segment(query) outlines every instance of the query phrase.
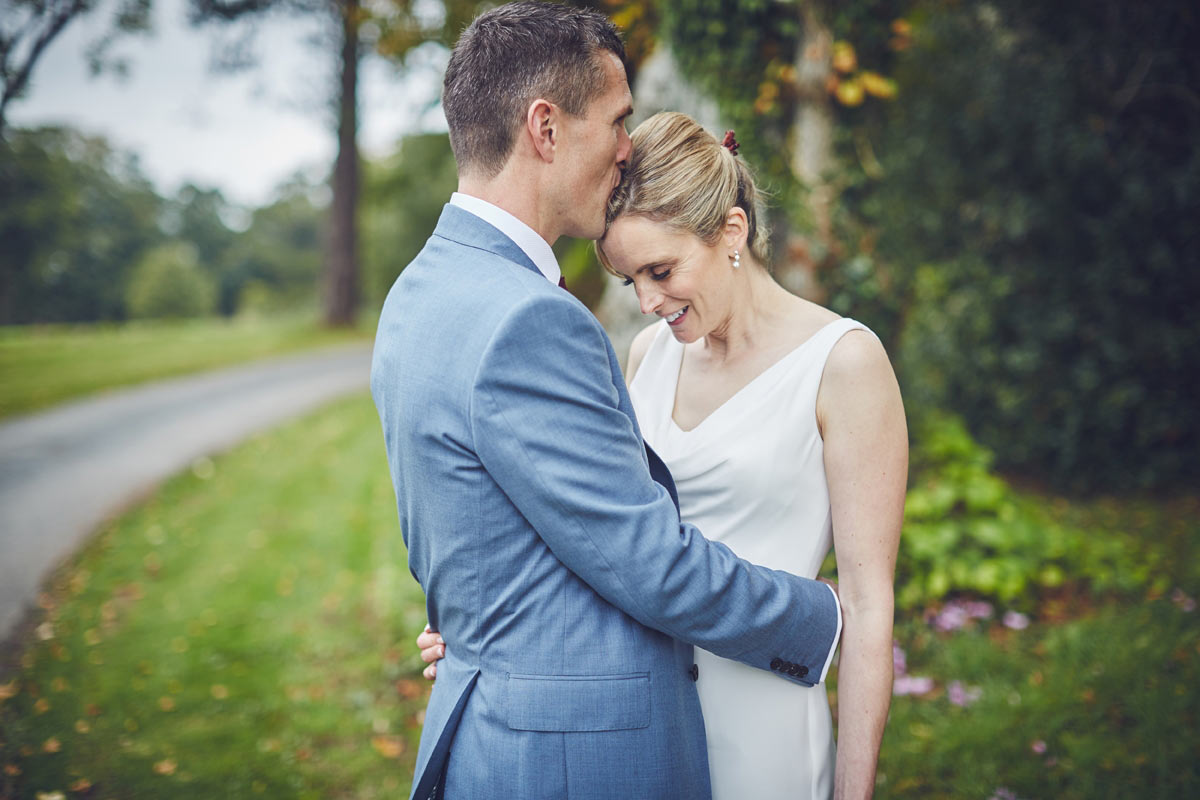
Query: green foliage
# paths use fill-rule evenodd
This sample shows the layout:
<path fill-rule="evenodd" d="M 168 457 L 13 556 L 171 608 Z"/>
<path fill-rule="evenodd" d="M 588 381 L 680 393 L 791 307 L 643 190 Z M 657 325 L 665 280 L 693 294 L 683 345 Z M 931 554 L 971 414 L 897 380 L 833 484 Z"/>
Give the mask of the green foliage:
<path fill-rule="evenodd" d="M 380 163 L 365 164 L 363 201 L 361 210 L 363 294 L 370 305 L 380 306 L 399 273 L 416 256 L 435 227 L 443 206 L 458 183 L 456 169 L 447 134 L 420 134 L 405 138 L 392 156 Z"/>
<path fill-rule="evenodd" d="M 1141 4 L 1107 2 L 1101 14 L 1091 2 L 1043 3 L 1009 0 L 988 5 L 928 2 L 915 20 L 914 46 L 902 57 L 897 75 L 902 98 L 875 133 L 885 178 L 845 194 L 843 200 L 878 229 L 879 255 L 903 275 L 899 283 L 913 292 L 902 357 L 907 387 L 962 414 L 974 434 L 996 452 L 1000 467 L 1052 479 L 1060 487 L 1079 490 L 1196 484 L 1200 460 L 1200 417 L 1189 411 L 1200 386 L 1195 354 L 1200 347 L 1200 238 L 1196 234 L 1195 198 L 1200 195 L 1200 104 L 1182 88 L 1200 83 L 1200 20 L 1189 3 Z"/>
<path fill-rule="evenodd" d="M 7 138 L 0 141 L 0 324 L 39 322 L 108 320 L 124 318 L 125 281 L 131 267 L 146 249 L 161 242 L 163 237 L 156 224 L 162 203 L 140 172 L 135 158 L 114 152 L 103 139 L 84 136 L 65 127 L 9 131 Z"/>
<path fill-rule="evenodd" d="M 1022 497 L 991 471 L 992 453 L 974 441 L 958 418 L 932 413 L 914 423 L 912 464 L 913 484 L 908 492 L 897 569 L 897 606 L 903 610 L 927 606 L 958 593 L 993 599 L 1010 607 L 1031 610 L 1044 593 L 1067 590 L 1128 596 L 1151 587 L 1162 590 L 1158 555 L 1140 552 L 1134 537 L 1115 531 L 1101 538 L 1055 519 L 1041 507 L 1042 500 Z"/>
<path fill-rule="evenodd" d="M 786 141 L 791 99 L 778 80 L 793 61 L 800 30 L 796 7 L 762 0 L 681 0 L 660 5 L 663 38 L 671 44 L 673 53 L 683 72 L 718 102 L 723 116 L 739 132 L 740 154 L 754 165 L 764 183 L 777 192 L 780 204 L 798 208 L 794 195 L 796 188 L 789 164 Z M 771 83 L 770 102 L 758 102 L 760 86 Z"/>
<path fill-rule="evenodd" d="M 172 243 L 158 246 L 146 253 L 139 261 L 130 277 L 127 292 L 127 306 L 129 314 L 136 318 L 182 318 L 206 316 L 215 310 L 216 288 L 211 277 L 200 270 L 194 247 L 181 243 Z"/>
<path fill-rule="evenodd" d="M 908 673 L 934 678 L 935 688 L 929 695 L 894 697 L 880 753 L 875 797 L 884 800 L 919 797 L 934 800 L 1006 798 L 996 790 L 1008 788 L 1010 798 L 1072 800 L 1126 800 L 1130 798 L 1179 798 L 1200 796 L 1196 725 L 1200 712 L 1200 620 L 1165 599 L 1103 609 L 1090 618 L 1015 632 L 996 627 L 941 636 L 919 621 L 898 626 L 895 636 L 907 652 Z M 947 688 L 954 680 L 978 690 L 980 699 L 964 707 L 953 703 Z"/>

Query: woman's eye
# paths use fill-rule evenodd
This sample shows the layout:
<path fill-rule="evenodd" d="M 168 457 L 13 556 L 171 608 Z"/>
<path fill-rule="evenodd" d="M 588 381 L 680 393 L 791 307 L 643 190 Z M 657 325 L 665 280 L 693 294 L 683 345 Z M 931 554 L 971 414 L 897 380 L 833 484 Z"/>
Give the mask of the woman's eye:
<path fill-rule="evenodd" d="M 661 281 L 666 279 L 670 275 L 670 271 L 669 270 L 658 273 L 651 272 L 652 279 L 656 281 Z"/>

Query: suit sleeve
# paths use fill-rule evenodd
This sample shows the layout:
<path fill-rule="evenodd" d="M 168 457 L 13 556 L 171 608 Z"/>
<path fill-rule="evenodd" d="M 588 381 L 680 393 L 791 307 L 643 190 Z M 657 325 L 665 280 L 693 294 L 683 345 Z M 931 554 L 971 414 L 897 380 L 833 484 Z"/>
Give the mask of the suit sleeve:
<path fill-rule="evenodd" d="M 474 444 L 483 465 L 560 561 L 604 598 L 644 624 L 673 637 L 805 685 L 816 684 L 836 642 L 838 613 L 836 597 L 821 583 L 741 561 L 726 546 L 706 540 L 695 527 L 682 523 L 666 489 L 651 479 L 639 434 L 619 405 L 603 332 L 588 312 L 569 298 L 537 295 L 514 310 L 497 329 L 476 378 L 471 407 Z"/>

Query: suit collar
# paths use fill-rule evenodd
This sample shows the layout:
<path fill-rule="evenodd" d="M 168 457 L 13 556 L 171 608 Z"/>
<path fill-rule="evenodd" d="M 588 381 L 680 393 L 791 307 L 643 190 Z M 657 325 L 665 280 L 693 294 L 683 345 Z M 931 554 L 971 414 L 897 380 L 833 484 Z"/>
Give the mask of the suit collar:
<path fill-rule="evenodd" d="M 497 228 L 468 211 L 450 204 L 445 204 L 433 235 L 467 246 L 488 251 L 541 275 L 541 272 L 527 254 L 510 238 Z"/>

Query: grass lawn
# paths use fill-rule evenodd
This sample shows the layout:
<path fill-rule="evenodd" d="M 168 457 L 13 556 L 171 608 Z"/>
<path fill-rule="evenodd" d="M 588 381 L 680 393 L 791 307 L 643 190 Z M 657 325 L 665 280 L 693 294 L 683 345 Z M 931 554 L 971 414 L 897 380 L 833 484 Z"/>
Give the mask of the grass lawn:
<path fill-rule="evenodd" d="M 0 682 L 0 797 L 175 798 L 396 798 L 407 794 L 427 689 L 411 642 L 425 620 L 421 594 L 408 574 L 374 408 L 362 395 L 263 436 L 170 482 L 150 501 L 103 529 L 83 552 L 55 576 L 42 599 L 44 617 L 34 621 Z M 1055 513 L 1103 537 L 1130 534 L 1170 555 L 1168 590 L 1137 597 L 1047 595 L 1023 630 L 1002 625 L 1003 607 L 949 630 L 938 630 L 919 614 L 901 618 L 896 631 L 908 675 L 932 679 L 924 693 L 895 697 L 880 762 L 878 798 L 1170 798 L 1200 796 L 1200 614 L 1192 600 L 1200 591 L 1200 515 L 1194 498 L 1165 503 L 1137 500 L 1055 505 Z"/>
<path fill-rule="evenodd" d="M 57 574 L 41 599 L 45 614 L 14 670 L 1 679 L 0 730 L 0 797 L 34 798 L 54 792 L 91 798 L 395 798 L 407 794 L 427 690 L 411 643 L 425 622 L 422 596 L 407 570 L 377 418 L 369 397 L 359 396 L 266 435 L 171 481 L 147 503 L 103 529 L 80 555 Z"/>
<path fill-rule="evenodd" d="M 234 320 L 210 319 L 169 322 L 138 322 L 115 325 L 0 327 L 0 417 L 32 411 L 66 400 L 106 389 L 195 372 L 287 352 L 365 339 L 373 332 L 374 322 L 349 330 L 330 330 L 319 325 L 313 315 L 293 314 L 267 318 Z"/>

